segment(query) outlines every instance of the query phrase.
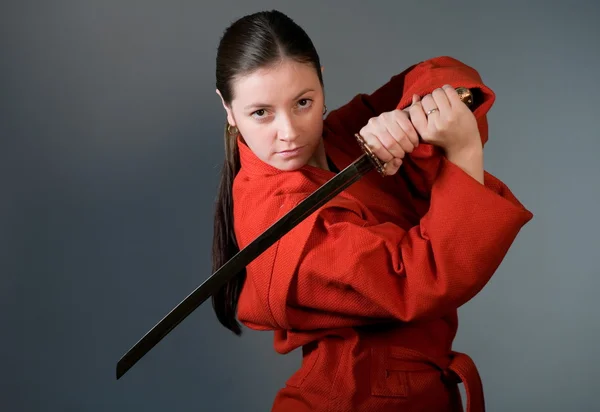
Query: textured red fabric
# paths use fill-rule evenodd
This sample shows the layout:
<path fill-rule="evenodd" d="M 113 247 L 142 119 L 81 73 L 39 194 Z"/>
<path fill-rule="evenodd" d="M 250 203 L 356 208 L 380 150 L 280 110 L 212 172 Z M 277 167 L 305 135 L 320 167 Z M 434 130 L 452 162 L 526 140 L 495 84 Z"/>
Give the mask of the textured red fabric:
<path fill-rule="evenodd" d="M 483 391 L 475 365 L 467 355 L 454 352 L 451 345 L 457 330 L 457 309 L 476 295 L 488 283 L 521 229 L 533 216 L 500 180 L 486 172 L 483 185 L 448 160 L 432 145 L 423 144 L 406 158 L 397 176 L 383 178 L 373 171 L 334 198 L 291 231 L 247 267 L 247 278 L 238 303 L 238 319 L 253 330 L 274 330 L 274 348 L 281 354 L 302 347 L 303 363 L 277 394 L 272 410 L 291 412 L 314 411 L 463 411 L 457 383 L 463 380 L 468 396 L 468 409 L 473 412 L 484 411 Z M 362 154 L 353 136 L 372 116 L 410 104 L 412 93 L 423 95 L 447 83 L 476 89 L 485 100 L 475 111 L 483 142 L 488 140 L 486 113 L 496 98 L 474 69 L 450 57 L 437 57 L 412 66 L 369 95 L 360 94 L 325 119 L 324 136 L 326 152 L 340 170 Z M 297 171 L 283 172 L 259 160 L 242 141 L 238 140 L 242 166 L 233 186 L 235 231 L 240 247 L 244 247 L 279 218 L 332 177 L 335 173 L 307 165 Z"/>

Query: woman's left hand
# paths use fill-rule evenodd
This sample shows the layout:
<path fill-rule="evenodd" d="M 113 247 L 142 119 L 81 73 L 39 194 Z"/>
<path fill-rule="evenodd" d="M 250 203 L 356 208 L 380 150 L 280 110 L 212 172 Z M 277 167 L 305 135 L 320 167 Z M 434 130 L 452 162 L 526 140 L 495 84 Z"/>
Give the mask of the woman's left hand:
<path fill-rule="evenodd" d="M 423 142 L 435 145 L 444 149 L 447 153 L 455 153 L 465 150 L 471 151 L 483 147 L 475 116 L 468 106 L 463 102 L 455 89 L 449 85 L 445 85 L 441 88 L 437 88 L 431 93 L 420 99 L 418 95 L 414 95 L 412 104 L 408 109 L 412 124 L 419 134 Z"/>

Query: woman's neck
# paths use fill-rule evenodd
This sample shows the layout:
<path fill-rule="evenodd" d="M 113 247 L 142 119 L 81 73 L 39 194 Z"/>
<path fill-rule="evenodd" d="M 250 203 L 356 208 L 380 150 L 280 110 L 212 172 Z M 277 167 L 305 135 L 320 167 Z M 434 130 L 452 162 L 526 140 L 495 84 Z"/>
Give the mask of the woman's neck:
<path fill-rule="evenodd" d="M 323 139 L 321 139 L 320 142 L 308 163 L 310 165 L 322 169 L 326 170 L 331 171 L 331 166 L 333 166 L 328 160 L 325 150 Z"/>

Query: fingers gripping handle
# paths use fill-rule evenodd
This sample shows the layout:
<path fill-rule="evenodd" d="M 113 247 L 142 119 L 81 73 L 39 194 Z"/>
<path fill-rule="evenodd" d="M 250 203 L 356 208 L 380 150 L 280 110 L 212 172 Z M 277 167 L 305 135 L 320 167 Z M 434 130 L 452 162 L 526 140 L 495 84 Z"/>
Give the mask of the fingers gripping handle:
<path fill-rule="evenodd" d="M 366 143 L 363 138 L 359 133 L 356 133 L 355 136 L 364 153 L 368 156 L 371 161 L 380 175 L 385 176 L 385 163 L 375 156 L 370 147 Z M 457 87 L 456 90 L 460 98 L 468 107 L 472 109 L 474 104 L 473 92 L 469 89 L 464 87 Z"/>

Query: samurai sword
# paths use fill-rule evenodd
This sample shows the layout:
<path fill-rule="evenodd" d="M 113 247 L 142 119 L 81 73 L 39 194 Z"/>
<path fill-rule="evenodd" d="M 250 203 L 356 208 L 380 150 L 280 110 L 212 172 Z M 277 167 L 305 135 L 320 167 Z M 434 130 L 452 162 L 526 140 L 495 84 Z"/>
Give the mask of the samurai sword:
<path fill-rule="evenodd" d="M 117 363 L 116 373 L 118 380 L 168 334 L 197 308 L 255 259 L 310 215 L 338 194 L 360 179 L 375 168 L 382 176 L 385 176 L 385 164 L 379 159 L 374 154 L 357 132 L 355 136 L 364 153 L 278 220 L 249 244 L 235 255 L 208 278 L 175 307 L 137 342 Z M 462 101 L 473 109 L 473 93 L 468 88 L 460 87 L 456 89 Z"/>

